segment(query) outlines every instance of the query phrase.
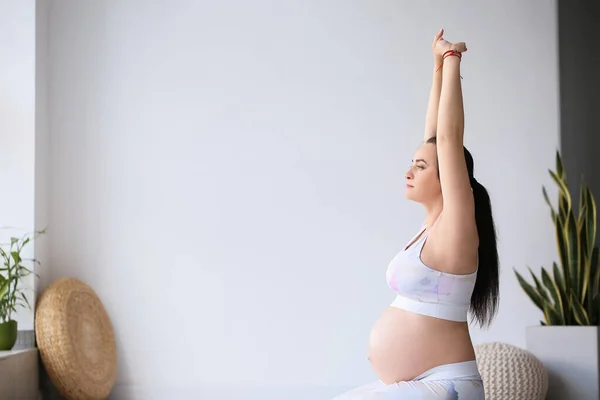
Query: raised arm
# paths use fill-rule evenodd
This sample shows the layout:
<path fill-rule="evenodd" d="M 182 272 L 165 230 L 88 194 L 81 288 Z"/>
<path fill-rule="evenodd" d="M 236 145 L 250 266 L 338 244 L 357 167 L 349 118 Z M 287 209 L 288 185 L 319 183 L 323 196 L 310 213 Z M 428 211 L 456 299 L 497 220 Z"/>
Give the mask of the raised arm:
<path fill-rule="evenodd" d="M 432 137 L 436 136 L 438 121 L 438 112 L 442 83 L 442 55 L 438 54 L 436 50 L 436 46 L 438 41 L 442 36 L 444 32 L 442 28 L 435 36 L 432 47 L 434 63 L 433 68 L 433 75 L 426 115 L 424 139 L 425 142 Z"/>
<path fill-rule="evenodd" d="M 443 201 L 443 209 L 439 229 L 443 231 L 442 236 L 447 238 L 446 243 L 448 250 L 453 249 L 458 253 L 472 250 L 462 246 L 477 242 L 468 238 L 477 239 L 477 229 L 474 212 L 474 200 L 467 168 L 463 144 L 464 128 L 464 114 L 460 70 L 462 53 L 466 51 L 465 43 L 452 44 L 440 37 L 436 45 L 436 54 L 443 56 L 442 85 L 439 106 L 436 141 L 440 179 Z"/>

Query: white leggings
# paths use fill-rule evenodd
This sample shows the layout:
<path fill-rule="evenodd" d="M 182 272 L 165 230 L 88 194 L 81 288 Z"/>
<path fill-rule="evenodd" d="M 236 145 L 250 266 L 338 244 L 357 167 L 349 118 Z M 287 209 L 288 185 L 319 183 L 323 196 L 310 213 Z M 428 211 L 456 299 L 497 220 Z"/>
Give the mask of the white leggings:
<path fill-rule="evenodd" d="M 410 381 L 403 381 L 387 385 L 381 381 L 377 381 L 356 388 L 337 396 L 332 400 L 455 400 L 485 400 L 484 386 L 475 361 L 471 361 L 442 365 L 429 370 Z"/>

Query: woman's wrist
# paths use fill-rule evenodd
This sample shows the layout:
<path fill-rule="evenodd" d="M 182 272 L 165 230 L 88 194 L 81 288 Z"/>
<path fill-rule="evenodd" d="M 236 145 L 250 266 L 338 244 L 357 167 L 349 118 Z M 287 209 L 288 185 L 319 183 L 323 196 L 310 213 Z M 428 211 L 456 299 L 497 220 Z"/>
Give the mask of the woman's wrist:
<path fill-rule="evenodd" d="M 441 54 L 434 54 L 434 72 L 437 73 L 441 73 L 443 67 L 444 59 L 443 55 Z"/>

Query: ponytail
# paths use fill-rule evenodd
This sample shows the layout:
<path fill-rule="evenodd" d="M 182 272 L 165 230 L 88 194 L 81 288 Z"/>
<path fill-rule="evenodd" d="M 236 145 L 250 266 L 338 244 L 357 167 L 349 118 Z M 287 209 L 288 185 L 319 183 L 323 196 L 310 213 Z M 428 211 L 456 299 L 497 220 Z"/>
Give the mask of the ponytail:
<path fill-rule="evenodd" d="M 471 298 L 470 310 L 474 318 L 478 321 L 480 326 L 489 326 L 497 312 L 499 299 L 499 260 L 497 246 L 497 239 L 490 198 L 486 188 L 478 182 L 475 178 L 471 178 L 474 199 L 476 224 L 479 238 L 478 261 L 479 266 L 475 286 Z M 465 149 L 465 155 L 469 151 Z"/>

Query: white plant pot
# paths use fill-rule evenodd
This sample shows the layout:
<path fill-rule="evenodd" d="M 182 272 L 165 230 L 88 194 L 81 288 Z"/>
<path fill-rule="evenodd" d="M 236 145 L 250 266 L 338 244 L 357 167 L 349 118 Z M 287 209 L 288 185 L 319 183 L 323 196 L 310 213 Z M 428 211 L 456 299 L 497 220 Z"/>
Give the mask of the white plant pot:
<path fill-rule="evenodd" d="M 598 327 L 592 326 L 531 326 L 526 329 L 526 348 L 542 362 L 548 374 L 548 391 L 547 400 L 596 400 L 600 399 L 599 358 L 599 334 Z"/>

